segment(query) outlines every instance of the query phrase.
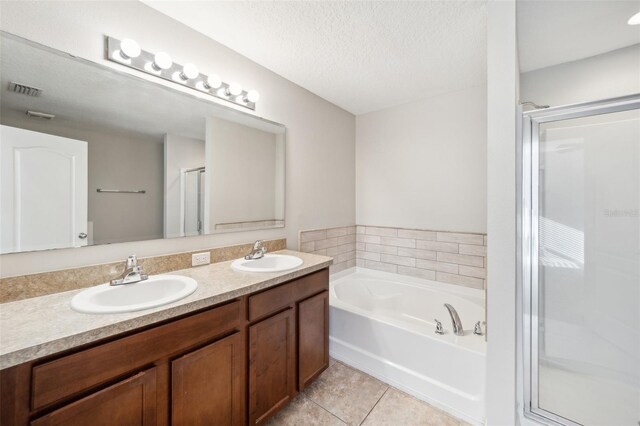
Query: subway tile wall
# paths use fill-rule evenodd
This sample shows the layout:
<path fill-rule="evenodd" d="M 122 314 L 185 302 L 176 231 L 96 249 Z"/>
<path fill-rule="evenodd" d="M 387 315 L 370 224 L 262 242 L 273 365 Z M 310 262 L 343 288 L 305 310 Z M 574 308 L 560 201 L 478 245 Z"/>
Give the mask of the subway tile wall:
<path fill-rule="evenodd" d="M 331 228 L 300 231 L 299 236 L 299 251 L 304 252 L 330 256 L 334 258 L 334 262 L 330 268 L 330 273 L 335 273 L 356 266 L 356 225 Z"/>
<path fill-rule="evenodd" d="M 474 288 L 484 289 L 486 278 L 486 252 L 487 236 L 483 234 L 448 232 L 385 227 L 365 226 L 357 225 L 356 230 L 356 265 L 362 267 Z"/>
<path fill-rule="evenodd" d="M 452 284 L 481 289 L 486 288 L 486 266 L 487 238 L 486 234 L 452 232 L 358 225 L 300 232 L 300 251 L 322 254 L 334 257 L 334 265 L 330 268 L 333 273 L 355 266 L 395 273 Z"/>

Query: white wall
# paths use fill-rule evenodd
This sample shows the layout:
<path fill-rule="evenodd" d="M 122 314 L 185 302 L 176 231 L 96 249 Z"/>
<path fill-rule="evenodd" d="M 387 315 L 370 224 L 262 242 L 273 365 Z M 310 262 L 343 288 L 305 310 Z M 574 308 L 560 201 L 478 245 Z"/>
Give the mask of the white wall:
<path fill-rule="evenodd" d="M 287 237 L 289 248 L 297 248 L 298 230 L 353 224 L 355 220 L 355 174 L 353 166 L 355 159 L 355 119 L 353 115 L 326 101 L 212 40 L 136 1 L 111 2 L 38 1 L 34 2 L 4 1 L 0 3 L 0 29 L 125 72 L 137 73 L 107 61 L 104 56 L 104 35 L 120 38 L 130 37 L 136 40 L 146 49 L 152 51 L 166 50 L 179 63 L 194 62 L 206 73 L 218 73 L 225 81 L 236 80 L 246 87 L 253 87 L 260 91 L 261 97 L 255 114 L 287 125 L 287 155 L 286 228 L 164 240 L 158 240 L 74 249 L 0 256 L 1 273 L 3 277 L 125 259 L 128 254 L 147 256 L 250 241 L 259 238 Z M 145 79 L 152 77 L 136 73 Z M 161 82 L 174 87 L 170 82 Z M 192 94 L 192 90 L 182 89 Z"/>
<path fill-rule="evenodd" d="M 487 336 L 486 407 L 487 425 L 516 425 L 516 112 L 518 80 L 517 60 L 515 0 L 488 1 L 488 19 L 487 132 L 488 136 L 487 151 L 487 223 L 488 243 L 487 266 Z"/>
<path fill-rule="evenodd" d="M 640 93 L 640 43 L 632 46 L 584 59 L 545 68 L 521 74 L 520 79 L 520 86 L 521 100 L 533 101 L 539 104 L 544 104 L 556 106 L 603 99 Z"/>
<path fill-rule="evenodd" d="M 357 224 L 454 231 L 486 233 L 486 87 L 475 87 L 468 89 L 444 94 L 416 102 L 358 116 L 356 120 L 356 219 Z"/>
<path fill-rule="evenodd" d="M 217 224 L 284 219 L 276 216 L 276 194 L 284 182 L 276 182 L 276 166 L 281 163 L 276 160 L 277 146 L 280 142 L 278 135 L 241 124 L 210 116 L 207 120 L 206 140 L 207 172 L 209 222 L 208 229 L 214 232 Z"/>
<path fill-rule="evenodd" d="M 164 189 L 165 193 L 164 204 L 164 235 L 169 238 L 181 236 L 183 231 L 181 210 L 182 202 L 182 169 L 188 169 L 204 167 L 205 163 L 205 142 L 201 140 L 179 136 L 178 135 L 166 134 L 164 138 Z"/>
<path fill-rule="evenodd" d="M 163 146 L 161 138 L 144 135 L 96 134 L 87 136 L 88 143 L 89 205 L 88 218 L 93 224 L 93 243 L 98 244 L 105 244 L 117 242 L 146 240 L 162 238 L 163 230 Z M 145 190 L 146 194 L 113 194 L 97 193 L 97 188 L 133 190 Z"/>

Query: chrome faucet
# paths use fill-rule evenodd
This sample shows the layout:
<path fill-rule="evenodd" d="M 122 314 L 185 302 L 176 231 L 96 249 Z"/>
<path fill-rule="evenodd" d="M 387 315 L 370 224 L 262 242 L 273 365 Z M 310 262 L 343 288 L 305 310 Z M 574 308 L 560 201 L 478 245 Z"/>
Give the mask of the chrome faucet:
<path fill-rule="evenodd" d="M 453 331 L 455 335 L 459 336 L 463 336 L 464 334 L 463 326 L 456 310 L 449 304 L 445 303 L 444 306 L 448 311 L 451 317 L 453 327 Z"/>
<path fill-rule="evenodd" d="M 126 263 L 126 267 L 122 274 L 118 278 L 111 280 L 110 285 L 114 286 L 134 283 L 146 280 L 148 279 L 148 275 L 143 271 L 142 267 L 137 264 L 137 259 L 136 255 L 128 256 Z"/>
<path fill-rule="evenodd" d="M 254 243 L 252 251 L 247 255 L 243 257 L 247 260 L 252 260 L 259 259 L 263 257 L 267 251 L 266 247 L 263 246 L 263 242 L 262 240 L 258 240 Z"/>

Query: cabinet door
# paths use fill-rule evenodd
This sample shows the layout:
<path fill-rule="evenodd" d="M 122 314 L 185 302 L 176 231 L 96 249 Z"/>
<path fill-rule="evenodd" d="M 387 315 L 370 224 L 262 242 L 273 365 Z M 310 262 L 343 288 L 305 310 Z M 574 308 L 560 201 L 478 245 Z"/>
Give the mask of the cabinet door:
<path fill-rule="evenodd" d="M 249 383 L 250 425 L 261 424 L 268 418 L 286 404 L 295 395 L 295 317 L 293 309 L 289 309 L 281 313 L 260 322 L 250 327 L 249 350 Z"/>
<path fill-rule="evenodd" d="M 302 390 L 323 371 L 328 367 L 329 361 L 329 335 L 328 331 L 329 323 L 329 300 L 328 292 L 326 291 L 299 303 L 298 308 L 298 382 L 299 390 Z"/>
<path fill-rule="evenodd" d="M 33 426 L 68 425 L 89 425 L 93 426 L 130 425 L 150 426 L 156 424 L 156 371 L 153 367 L 132 377 L 63 407 L 31 422 Z"/>
<path fill-rule="evenodd" d="M 244 347 L 242 335 L 239 332 L 201 348 L 172 361 L 172 424 L 176 426 L 183 425 L 243 425 L 245 421 L 245 374 Z"/>

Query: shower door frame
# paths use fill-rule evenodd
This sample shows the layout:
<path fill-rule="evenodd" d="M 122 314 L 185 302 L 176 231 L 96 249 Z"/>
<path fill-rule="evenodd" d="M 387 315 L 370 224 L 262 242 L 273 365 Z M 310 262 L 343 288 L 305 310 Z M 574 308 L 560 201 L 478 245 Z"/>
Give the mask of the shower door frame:
<path fill-rule="evenodd" d="M 541 124 L 617 112 L 640 109 L 640 94 L 597 101 L 530 111 L 521 113 L 521 133 L 519 150 L 520 156 L 518 175 L 518 208 L 519 248 L 517 269 L 519 285 L 522 290 L 522 338 L 524 401 L 524 416 L 545 424 L 558 424 L 572 426 L 579 426 L 579 424 L 539 407 L 538 380 L 539 330 L 539 300 L 538 261 L 539 237 L 538 232 L 539 198 L 539 129 Z"/>
<path fill-rule="evenodd" d="M 202 217 L 201 212 L 203 208 L 203 201 L 201 196 L 202 186 L 202 174 L 206 173 L 206 167 L 204 166 L 194 168 L 181 170 L 182 175 L 181 190 L 181 230 L 182 236 L 186 236 L 186 217 L 185 213 L 186 207 L 186 188 L 187 182 L 186 177 L 188 173 L 197 173 L 197 182 L 196 186 L 197 194 L 197 227 L 198 235 L 204 235 L 204 217 Z"/>

